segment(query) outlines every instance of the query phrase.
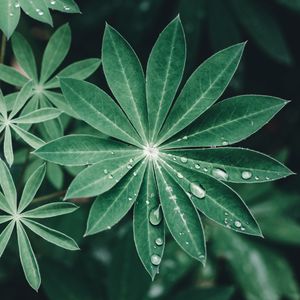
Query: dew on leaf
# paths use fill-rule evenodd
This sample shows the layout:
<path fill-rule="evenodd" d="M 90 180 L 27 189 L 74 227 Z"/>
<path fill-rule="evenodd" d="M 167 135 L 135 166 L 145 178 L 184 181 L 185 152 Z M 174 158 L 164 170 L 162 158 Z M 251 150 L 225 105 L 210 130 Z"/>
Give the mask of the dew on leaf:
<path fill-rule="evenodd" d="M 149 220 L 151 224 L 155 226 L 160 224 L 162 220 L 162 214 L 160 206 L 158 206 L 158 207 L 151 210 L 149 214 Z"/>
<path fill-rule="evenodd" d="M 242 178 L 246 180 L 250 179 L 252 176 L 252 172 L 248 171 L 243 171 L 242 174 Z"/>
<path fill-rule="evenodd" d="M 206 194 L 206 192 L 199 184 L 195 183 L 191 183 L 190 186 L 190 190 L 193 195 L 198 198 L 201 199 L 205 198 Z"/>
<path fill-rule="evenodd" d="M 162 238 L 157 238 L 155 241 L 156 245 L 160 246 L 164 244 L 162 243 L 164 243 Z"/>
<path fill-rule="evenodd" d="M 187 163 L 188 161 L 189 160 L 185 157 L 181 157 L 180 159 L 182 163 Z"/>
<path fill-rule="evenodd" d="M 200 165 L 199 164 L 195 164 L 195 168 L 198 169 L 200 169 Z"/>
<path fill-rule="evenodd" d="M 228 178 L 228 174 L 225 170 L 218 168 L 214 168 L 212 171 L 212 175 L 216 178 L 222 180 L 227 180 Z"/>
<path fill-rule="evenodd" d="M 237 228 L 240 228 L 242 225 L 240 221 L 235 221 L 234 224 Z"/>
<path fill-rule="evenodd" d="M 177 177 L 181 179 L 185 177 L 180 173 L 178 171 L 177 176 Z"/>
<path fill-rule="evenodd" d="M 151 256 L 151 262 L 152 264 L 157 266 L 158 265 L 161 263 L 161 257 L 158 255 L 155 254 Z"/>

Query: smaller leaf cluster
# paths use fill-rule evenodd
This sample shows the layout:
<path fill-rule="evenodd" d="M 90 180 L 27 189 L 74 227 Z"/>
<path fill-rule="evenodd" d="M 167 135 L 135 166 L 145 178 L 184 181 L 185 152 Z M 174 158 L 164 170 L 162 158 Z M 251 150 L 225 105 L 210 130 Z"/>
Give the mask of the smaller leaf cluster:
<path fill-rule="evenodd" d="M 1 180 L 0 184 L 3 194 L 0 191 L 0 211 L 4 213 L 0 215 L 0 224 L 8 223 L 0 235 L 0 257 L 1 257 L 12 235 L 14 229 L 16 228 L 20 259 L 26 279 L 33 289 L 38 290 L 41 283 L 41 278 L 38 264 L 29 239 L 26 230 L 30 230 L 43 239 L 62 248 L 69 250 L 77 250 L 79 249 L 76 243 L 73 239 L 62 233 L 37 222 L 36 219 L 50 218 L 71 213 L 75 211 L 78 207 L 72 203 L 62 202 L 56 202 L 39 206 L 30 210 L 26 210 L 33 200 L 44 179 L 45 173 L 45 164 L 38 168 L 30 177 L 25 186 L 19 202 L 17 204 L 17 193 L 10 171 L 2 160 L 0 160 L 0 174 Z"/>

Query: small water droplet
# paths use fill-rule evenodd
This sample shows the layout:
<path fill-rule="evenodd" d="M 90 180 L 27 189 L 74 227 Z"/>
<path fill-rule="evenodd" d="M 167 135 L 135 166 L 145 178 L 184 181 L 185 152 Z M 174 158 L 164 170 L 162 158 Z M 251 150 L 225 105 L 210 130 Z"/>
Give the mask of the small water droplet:
<path fill-rule="evenodd" d="M 255 180 L 259 180 L 259 177 L 257 176 L 255 176 Z"/>
<path fill-rule="evenodd" d="M 133 176 L 137 176 L 137 172 L 133 172 Z"/>
<path fill-rule="evenodd" d="M 191 183 L 190 186 L 190 190 L 193 195 L 200 199 L 201 199 L 205 198 L 206 194 L 206 192 L 199 184 L 195 183 Z"/>
<path fill-rule="evenodd" d="M 164 242 L 162 238 L 157 238 L 155 241 L 156 245 L 160 246 L 163 245 Z"/>
<path fill-rule="evenodd" d="M 180 159 L 182 163 L 187 163 L 188 161 L 189 160 L 185 157 L 181 157 Z"/>
<path fill-rule="evenodd" d="M 270 177 L 266 176 L 265 178 L 266 180 L 270 180 Z"/>
<path fill-rule="evenodd" d="M 128 200 L 131 201 L 134 199 L 132 197 L 128 197 Z"/>
<path fill-rule="evenodd" d="M 186 140 L 189 138 L 186 136 L 185 136 L 181 139 Z"/>
<path fill-rule="evenodd" d="M 115 154 L 112 150 L 111 153 L 113 156 Z"/>
<path fill-rule="evenodd" d="M 177 177 L 181 179 L 185 177 L 180 173 L 178 171 L 177 176 Z"/>
<path fill-rule="evenodd" d="M 160 206 L 158 206 L 158 207 L 151 210 L 149 214 L 149 220 L 151 224 L 155 226 L 160 224 L 162 220 L 162 214 Z"/>
<path fill-rule="evenodd" d="M 199 164 L 195 164 L 195 168 L 198 169 L 200 169 L 201 168 Z"/>
<path fill-rule="evenodd" d="M 166 189 L 167 192 L 172 192 L 173 190 L 171 186 L 167 186 Z"/>
<path fill-rule="evenodd" d="M 234 224 L 237 228 L 240 228 L 242 225 L 240 221 L 235 221 Z"/>
<path fill-rule="evenodd" d="M 128 164 L 127 167 L 127 169 L 131 169 L 133 166 L 130 164 Z"/>
<path fill-rule="evenodd" d="M 212 175 L 216 178 L 222 180 L 227 180 L 228 178 L 228 174 L 225 170 L 218 168 L 214 168 L 212 171 Z"/>
<path fill-rule="evenodd" d="M 130 159 L 129 162 L 132 163 L 135 161 L 132 159 Z"/>
<path fill-rule="evenodd" d="M 208 168 L 204 167 L 203 170 L 206 172 L 208 172 Z"/>
<path fill-rule="evenodd" d="M 104 169 L 104 174 L 108 174 L 108 170 L 106 169 Z"/>
<path fill-rule="evenodd" d="M 108 177 L 109 179 L 113 179 L 113 175 L 111 173 Z"/>
<path fill-rule="evenodd" d="M 155 254 L 151 256 L 151 263 L 156 266 L 158 266 L 161 262 L 161 257 L 158 255 Z"/>
<path fill-rule="evenodd" d="M 243 179 L 247 180 L 251 178 L 252 176 L 252 172 L 248 171 L 243 171 L 241 176 L 242 176 Z"/>
<path fill-rule="evenodd" d="M 222 144 L 224 146 L 226 146 L 230 143 L 227 141 L 223 141 Z"/>

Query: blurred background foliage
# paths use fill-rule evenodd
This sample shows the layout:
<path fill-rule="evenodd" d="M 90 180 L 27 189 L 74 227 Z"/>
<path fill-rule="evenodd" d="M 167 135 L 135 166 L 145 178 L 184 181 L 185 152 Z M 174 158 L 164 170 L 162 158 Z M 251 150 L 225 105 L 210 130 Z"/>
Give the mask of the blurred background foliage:
<path fill-rule="evenodd" d="M 17 254 L 16 243 L 12 242 L 0 262 L 0 298 L 6 300 L 19 299 L 80 300 L 148 300 L 152 299 L 173 300 L 189 299 L 222 300 L 235 299 L 260 300 L 299 299 L 300 263 L 299 257 L 300 235 L 300 188 L 298 175 L 272 184 L 256 184 L 237 187 L 262 227 L 265 238 L 261 239 L 237 234 L 218 227 L 206 218 L 205 226 L 208 243 L 208 261 L 205 268 L 182 252 L 173 241 L 168 242 L 159 277 L 152 283 L 143 268 L 134 249 L 130 215 L 117 226 L 107 232 L 83 239 L 89 203 L 82 203 L 82 209 L 72 215 L 63 217 L 58 221 L 51 221 L 53 227 L 59 228 L 76 239 L 83 250 L 79 253 L 70 253 L 54 247 L 33 236 L 33 246 L 40 262 L 43 282 L 39 295 L 32 291 L 24 281 Z M 300 23 L 300 0 L 100 0 L 77 0 L 83 15 L 65 15 L 54 13 L 55 28 L 66 22 L 70 23 L 73 35 L 72 48 L 64 64 L 80 59 L 100 56 L 102 34 L 106 21 L 115 27 L 127 38 L 141 58 L 144 68 L 153 44 L 158 34 L 172 18 L 179 13 L 184 24 L 188 46 L 186 77 L 206 58 L 215 52 L 237 42 L 248 41 L 240 67 L 224 97 L 240 94 L 255 93 L 274 95 L 292 101 L 275 119 L 257 134 L 240 145 L 248 147 L 273 155 L 288 165 L 294 172 L 299 173 L 300 157 L 300 142 L 299 138 L 300 118 L 299 84 L 300 78 L 300 45 L 297 34 Z M 33 46 L 40 64 L 43 49 L 53 30 L 49 26 L 38 23 L 24 15 L 18 28 L 29 40 Z M 76 169 L 64 169 L 49 164 L 48 169 L 48 181 L 42 188 L 41 195 L 60 192 L 65 189 Z M 27 176 L 40 162 L 26 154 L 26 150 L 19 146 L 16 153 L 16 164 L 13 168 L 14 177 Z M 77 122 L 71 124 L 65 121 L 65 132 L 85 132 L 89 129 Z M 106 89 L 106 85 L 101 68 L 90 80 Z M 6 64 L 16 65 L 9 48 L 5 60 Z M 1 84 L 7 94 L 15 91 L 13 87 Z"/>

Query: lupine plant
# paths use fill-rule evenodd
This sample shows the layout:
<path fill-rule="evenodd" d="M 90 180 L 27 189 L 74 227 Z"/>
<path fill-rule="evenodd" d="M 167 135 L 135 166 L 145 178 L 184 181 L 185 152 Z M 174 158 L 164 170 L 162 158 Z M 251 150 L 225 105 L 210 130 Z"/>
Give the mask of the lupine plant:
<path fill-rule="evenodd" d="M 235 184 L 254 184 L 272 181 L 289 176 L 294 173 L 276 160 L 262 153 L 245 148 L 230 146 L 249 137 L 270 121 L 289 102 L 275 97 L 260 95 L 241 95 L 219 101 L 238 68 L 246 43 L 239 43 L 216 53 L 203 62 L 184 83 L 183 79 L 187 52 L 184 31 L 179 17 L 174 18 L 160 34 L 150 54 L 145 72 L 135 52 L 125 38 L 110 25 L 106 25 L 103 37 L 101 57 L 104 74 L 110 90 L 106 91 L 84 80 L 100 66 L 100 59 L 89 59 L 72 64 L 53 76 L 69 51 L 71 41 L 69 25 L 64 25 L 55 32 L 45 50 L 39 76 L 32 49 L 22 35 L 13 32 L 19 19 L 20 7 L 32 17 L 40 21 L 51 23 L 50 8 L 68 12 L 80 12 L 73 0 L 39 1 L 13 1 L 7 0 L 0 4 L 1 18 L 0 27 L 9 38 L 12 34 L 12 48 L 24 76 L 11 67 L 0 64 L 0 80 L 22 89 L 5 97 L 0 92 L 0 132 L 3 136 L 4 157 L 13 170 L 14 157 L 11 130 L 34 149 L 32 154 L 45 162 L 66 167 L 82 167 L 64 194 L 64 202 L 55 202 L 25 210 L 29 205 L 36 206 L 39 202 L 34 197 L 43 180 L 46 168 L 44 164 L 33 173 L 25 185 L 19 203 L 11 174 L 4 161 L 0 160 L 1 187 L 3 191 L 0 195 L 1 223 L 9 222 L 0 235 L 0 255 L 4 250 L 16 226 L 20 256 L 26 279 L 36 291 L 41 284 L 38 265 L 25 230 L 26 227 L 46 240 L 68 250 L 77 250 L 78 246 L 75 241 L 62 233 L 38 223 L 31 219 L 47 218 L 71 213 L 78 208 L 72 201 L 92 202 L 87 222 L 85 237 L 110 229 L 118 223 L 132 210 L 134 244 L 141 262 L 153 280 L 159 272 L 167 239 L 166 234 L 170 233 L 177 244 L 190 256 L 205 265 L 207 259 L 206 242 L 203 225 L 206 218 L 227 229 L 243 234 L 262 237 L 263 233 L 253 215 L 238 193 L 234 190 Z M 65 124 L 72 122 L 89 125 L 93 134 L 64 134 Z M 47 136 L 46 142 L 28 131 L 38 130 L 43 136 Z M 31 126 L 42 122 L 42 126 Z"/>

